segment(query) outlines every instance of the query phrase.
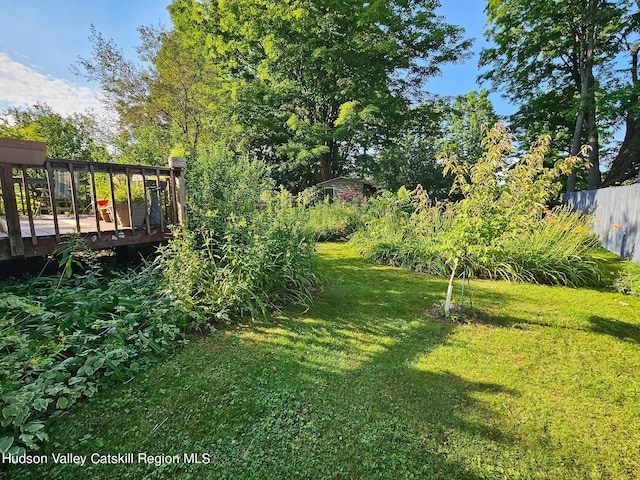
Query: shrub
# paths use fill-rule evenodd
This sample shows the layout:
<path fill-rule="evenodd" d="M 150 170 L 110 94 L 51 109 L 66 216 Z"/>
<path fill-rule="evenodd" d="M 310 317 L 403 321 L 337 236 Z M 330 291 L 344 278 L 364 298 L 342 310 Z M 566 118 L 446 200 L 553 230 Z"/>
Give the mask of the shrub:
<path fill-rule="evenodd" d="M 190 326 L 197 329 L 208 328 L 220 321 L 235 321 L 245 316 L 257 317 L 265 315 L 267 311 L 289 303 L 304 303 L 311 300 L 310 290 L 316 281 L 315 269 L 312 254 L 314 244 L 305 234 L 302 209 L 293 206 L 293 196 L 282 190 L 279 194 L 263 196 L 264 208 L 250 218 L 230 216 L 223 220 L 214 218 L 209 224 L 194 230 L 181 229 L 175 232 L 174 240 L 161 251 L 155 267 L 165 276 L 167 293 L 184 305 L 191 314 Z M 224 232 L 213 231 L 210 227 L 224 224 Z"/>
<path fill-rule="evenodd" d="M 163 292 L 158 283 L 158 278 L 149 267 L 105 280 L 89 252 L 78 250 L 78 241 L 69 245 L 59 264 L 64 268 L 60 277 L 46 277 L 4 284 L 0 304 L 0 346 L 4 354 L 0 358 L 0 453 L 22 454 L 26 448 L 35 450 L 47 437 L 44 420 L 49 416 L 58 415 L 81 398 L 93 396 L 100 387 L 134 374 L 145 364 L 171 351 L 184 342 L 179 326 L 184 313 Z M 81 271 L 74 275 L 73 269 Z"/>
<path fill-rule="evenodd" d="M 259 206 L 261 196 L 264 191 L 273 191 L 275 187 L 273 180 L 269 177 L 269 169 L 263 162 L 234 154 L 223 147 L 213 145 L 209 150 L 202 152 L 191 162 L 186 172 L 189 225 L 196 229 L 206 223 L 211 226 L 211 222 L 223 219 L 232 214 L 238 217 L 251 217 Z M 220 215 L 212 215 L 215 211 Z"/>
<path fill-rule="evenodd" d="M 488 249 L 486 257 L 468 259 L 468 267 L 479 277 L 501 279 L 546 284 L 577 286 L 589 285 L 594 286 L 600 283 L 601 274 L 599 264 L 592 256 L 592 252 L 599 244 L 598 238 L 589 231 L 589 219 L 577 212 L 571 212 L 568 207 L 561 207 L 548 212 L 545 216 L 539 219 L 537 228 L 506 235 Z"/>
<path fill-rule="evenodd" d="M 629 261 L 624 263 L 619 275 L 614 284 L 614 288 L 621 293 L 640 296 L 640 265 L 634 263 Z"/>
<path fill-rule="evenodd" d="M 411 191 L 402 188 L 395 194 L 384 192 L 378 197 L 372 200 L 364 227 L 353 236 L 351 243 L 361 255 L 369 260 L 438 275 L 446 275 L 450 270 L 444 248 L 441 243 L 445 237 L 441 234 L 451 228 L 451 219 L 446 209 L 440 204 L 431 206 L 428 195 L 421 187 Z"/>

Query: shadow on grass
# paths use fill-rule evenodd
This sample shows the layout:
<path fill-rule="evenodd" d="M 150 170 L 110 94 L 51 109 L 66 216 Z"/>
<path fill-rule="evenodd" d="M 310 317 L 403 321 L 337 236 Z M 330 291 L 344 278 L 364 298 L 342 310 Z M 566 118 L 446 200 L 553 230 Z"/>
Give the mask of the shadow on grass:
<path fill-rule="evenodd" d="M 610 319 L 597 316 L 591 316 L 589 319 L 592 325 L 590 329 L 594 332 L 609 335 L 623 341 L 635 343 L 640 343 L 640 326 L 613 319 Z"/>
<path fill-rule="evenodd" d="M 483 420 L 470 421 L 466 414 L 473 409 L 475 419 L 490 419 L 494 414 L 478 398 L 478 394 L 516 394 L 497 384 L 470 381 L 448 372 L 422 370 L 416 365 L 418 360 L 449 341 L 456 325 L 430 320 L 425 307 L 438 301 L 447 281 L 385 267 L 370 266 L 357 259 L 324 259 L 326 272 L 334 272 L 332 284 L 327 287 L 306 318 L 283 316 L 255 326 L 261 340 L 252 348 L 268 348 L 269 344 L 278 346 L 278 370 L 294 363 L 295 387 L 310 404 L 295 411 L 313 412 L 314 424 L 320 418 L 325 420 L 322 429 L 327 445 L 316 447 L 316 454 L 330 458 L 331 454 L 322 450 L 335 443 L 348 445 L 348 450 L 336 460 L 350 478 L 379 478 L 376 469 L 386 469 L 386 478 L 408 472 L 428 477 L 476 479 L 481 477 L 461 462 L 460 437 L 465 442 L 483 441 L 512 444 L 516 441 Z"/>
<path fill-rule="evenodd" d="M 480 399 L 484 395 L 516 395 L 498 384 L 471 381 L 446 371 L 430 371 L 419 362 L 440 346 L 448 344 L 457 327 L 449 323 L 432 321 L 426 310 L 441 298 L 447 281 L 395 269 L 368 265 L 356 258 L 322 254 L 323 267 L 329 283 L 306 314 L 286 313 L 264 321 L 214 334 L 126 386 L 122 386 L 59 420 L 46 451 L 70 451 L 77 454 L 146 452 L 163 455 L 196 452 L 210 454 L 210 465 L 172 464 L 159 468 L 154 465 L 92 465 L 81 471 L 73 466 L 51 465 L 21 470 L 21 478 L 77 478 L 78 472 L 91 478 L 178 478 L 188 474 L 195 478 L 438 478 L 474 480 L 485 477 L 479 465 L 492 461 L 485 454 L 518 442 L 496 427 L 498 414 Z"/>

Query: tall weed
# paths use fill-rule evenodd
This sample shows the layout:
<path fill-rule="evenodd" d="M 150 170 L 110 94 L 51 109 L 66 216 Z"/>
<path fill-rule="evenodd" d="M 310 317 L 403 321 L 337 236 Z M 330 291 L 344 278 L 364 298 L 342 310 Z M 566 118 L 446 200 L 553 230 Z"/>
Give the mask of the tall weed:
<path fill-rule="evenodd" d="M 162 249 L 155 266 L 165 276 L 167 293 L 191 312 L 191 327 L 196 329 L 209 328 L 219 321 L 231 322 L 246 316 L 255 317 L 263 316 L 270 310 L 289 303 L 305 303 L 311 300 L 310 290 L 317 281 L 312 253 L 315 243 L 307 237 L 304 225 L 302 209 L 294 206 L 293 197 L 284 191 L 271 195 L 263 195 L 263 208 L 250 218 L 229 216 L 225 219 L 213 218 L 209 224 L 194 230 L 181 229 L 175 232 L 174 241 Z M 222 224 L 223 231 L 213 231 L 211 225 L 215 228 Z"/>
<path fill-rule="evenodd" d="M 640 296 L 640 265 L 629 261 L 624 263 L 620 273 L 614 284 L 615 290 L 622 293 L 638 296 Z"/>

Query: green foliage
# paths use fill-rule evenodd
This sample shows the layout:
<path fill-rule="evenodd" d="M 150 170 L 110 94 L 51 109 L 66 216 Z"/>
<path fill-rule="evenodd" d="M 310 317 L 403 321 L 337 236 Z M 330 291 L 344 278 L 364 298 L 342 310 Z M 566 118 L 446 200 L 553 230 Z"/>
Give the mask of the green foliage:
<path fill-rule="evenodd" d="M 214 213 L 210 213 L 205 224 L 192 230 L 182 229 L 174 232 L 174 240 L 160 251 L 155 267 L 165 276 L 168 293 L 187 309 L 192 317 L 190 328 L 197 329 L 207 328 L 220 321 L 229 322 L 238 320 L 245 316 L 256 318 L 266 315 L 268 310 L 279 308 L 288 303 L 306 303 L 311 300 L 310 289 L 317 282 L 312 258 L 313 242 L 308 239 L 300 211 L 293 206 L 293 197 L 285 191 L 272 195 L 263 194 L 263 208 L 248 218 L 240 217 L 233 214 L 220 218 Z"/>
<path fill-rule="evenodd" d="M 411 191 L 401 188 L 396 195 L 388 193 L 371 202 L 370 215 L 365 228 L 353 237 L 353 243 L 365 258 L 440 275 L 447 275 L 459 264 L 478 277 L 568 285 L 596 285 L 600 283 L 599 265 L 591 256 L 592 249 L 598 245 L 597 238 L 588 231 L 588 219 L 562 208 L 548 210 L 547 205 L 559 191 L 558 176 L 570 170 L 578 159 L 572 158 L 557 163 L 554 170 L 544 168 L 543 161 L 548 145 L 548 139 L 542 139 L 524 156 L 515 163 L 508 163 L 507 156 L 511 151 L 511 139 L 503 126 L 496 125 L 487 135 L 483 143 L 485 152 L 480 160 L 472 165 L 458 162 L 456 158 L 449 159 L 446 169 L 455 175 L 454 186 L 464 197 L 455 204 L 434 205 L 422 189 Z"/>
<path fill-rule="evenodd" d="M 54 158 L 104 162 L 109 159 L 109 154 L 105 147 L 101 145 L 99 133 L 94 119 L 88 115 L 76 114 L 66 117 L 56 113 L 46 104 L 37 104 L 27 109 L 9 108 L 0 114 L 0 137 L 5 137 L 46 142 L 47 146 L 47 157 Z"/>
<path fill-rule="evenodd" d="M 600 130 L 604 126 L 602 101 L 607 95 L 604 91 L 620 87 L 620 55 L 626 55 L 633 42 L 627 36 L 631 32 L 637 35 L 635 16 L 637 3 L 627 0 L 606 1 L 600 0 L 567 0 L 560 2 L 549 2 L 545 0 L 488 0 L 486 9 L 488 20 L 485 35 L 493 44 L 481 52 L 480 65 L 489 68 L 480 78 L 489 81 L 515 103 L 523 106 L 515 117 L 518 127 L 527 130 L 529 135 L 552 134 L 557 150 L 576 155 L 580 145 L 588 143 L 591 147 L 589 157 L 593 168 L 584 172 L 588 178 L 588 189 L 600 187 L 599 151 L 605 135 Z M 618 121 L 625 108 L 616 108 L 613 122 Z M 576 179 L 572 176 L 569 184 L 575 184 Z"/>
<path fill-rule="evenodd" d="M 59 261 L 62 271 L 60 278 L 44 277 L 3 285 L 0 297 L 0 344 L 3 354 L 0 360 L 0 445 L 14 453 L 38 448 L 47 437 L 44 421 L 49 417 L 58 416 L 83 397 L 91 397 L 101 388 L 117 380 L 121 381 L 139 371 L 141 367 L 172 351 L 184 341 L 179 326 L 184 326 L 184 314 L 171 298 L 162 293 L 159 277 L 147 266 L 138 271 L 103 279 L 102 272 L 93 255 L 77 238 L 68 244 Z"/>
<path fill-rule="evenodd" d="M 462 31 L 436 15 L 437 2 L 397 1 L 383 3 L 319 1 L 313 2 L 296 1 L 275 3 L 267 0 L 233 0 L 222 2 L 175 0 L 169 8 L 176 32 L 195 45 L 205 43 L 209 51 L 208 59 L 220 72 L 224 83 L 237 101 L 234 118 L 246 136 L 249 151 L 283 168 L 273 174 L 281 174 L 280 183 L 292 182 L 297 192 L 321 176 L 325 180 L 338 173 L 348 160 L 355 160 L 355 151 L 378 147 L 398 131 L 410 106 L 420 94 L 420 89 L 428 78 L 438 74 L 441 64 L 458 60 L 469 46 L 469 41 L 462 41 Z"/>
<path fill-rule="evenodd" d="M 447 275 L 451 268 L 446 245 L 447 237 L 453 225 L 451 214 L 443 209 L 443 205 L 437 204 L 432 206 L 429 197 L 421 187 L 410 192 L 402 186 L 396 194 L 385 192 L 371 200 L 365 227 L 354 234 L 351 242 L 361 256 L 369 260 L 443 276 Z"/>
<path fill-rule="evenodd" d="M 452 180 L 442 175 L 443 165 L 439 159 L 442 139 L 444 135 L 443 121 L 449 108 L 443 101 L 427 102 L 412 109 L 404 125 L 401 133 L 381 149 L 379 153 L 366 160 L 367 170 L 375 180 L 377 185 L 390 191 L 395 191 L 404 186 L 409 189 L 413 189 L 420 185 L 429 192 L 430 197 L 441 199 L 448 198 Z"/>
<path fill-rule="evenodd" d="M 625 262 L 622 267 L 617 279 L 615 280 L 614 287 L 618 292 L 638 296 L 640 296 L 640 267 L 638 264 L 631 262 Z"/>
<path fill-rule="evenodd" d="M 499 121 L 489 97 L 489 93 L 486 89 L 479 91 L 473 91 L 457 97 L 444 119 L 444 134 L 439 146 L 440 155 L 446 158 L 454 156 L 462 162 L 472 164 L 478 161 L 483 155 L 482 140 L 485 134 L 485 129 L 490 128 Z"/>
<path fill-rule="evenodd" d="M 454 177 L 454 188 L 459 190 L 465 198 L 451 207 L 457 219 L 451 242 L 454 253 L 458 257 L 464 252 L 473 257 L 484 257 L 483 249 L 488 247 L 503 235 L 514 235 L 535 229 L 541 217 L 546 213 L 547 205 L 556 198 L 562 185 L 555 180 L 562 174 L 569 173 L 578 161 L 576 157 L 557 162 L 553 170 L 544 167 L 543 161 L 549 145 L 549 137 L 541 137 L 528 153 L 513 164 L 509 164 L 509 155 L 513 152 L 512 139 L 506 129 L 497 123 L 486 135 L 482 143 L 484 153 L 481 159 L 473 165 L 462 164 L 454 157 L 448 159 L 444 173 L 452 173 Z"/>
<path fill-rule="evenodd" d="M 132 202 L 144 202 L 144 187 L 141 181 L 130 180 L 128 190 L 126 176 L 118 174 L 112 176 L 113 182 L 113 192 L 116 203 L 126 203 L 128 200 L 128 193 L 130 188 Z M 97 198 L 111 201 L 111 188 L 109 180 L 109 175 L 102 173 L 97 173 L 94 178 L 96 189 L 96 194 Z"/>
<path fill-rule="evenodd" d="M 273 190 L 275 185 L 269 174 L 269 170 L 263 162 L 234 154 L 221 144 L 214 144 L 206 150 L 203 149 L 189 165 L 186 171 L 187 195 L 189 218 L 189 225 L 196 227 L 206 224 L 210 225 L 215 219 L 219 219 L 224 225 L 224 220 L 232 214 L 239 218 L 252 216 L 260 203 L 262 192 Z"/>
<path fill-rule="evenodd" d="M 340 240 L 346 240 L 352 236 L 362 226 L 366 215 L 367 203 L 360 203 L 356 200 L 347 202 L 331 202 L 327 196 L 324 201 L 316 203 L 308 209 L 308 213 L 309 217 L 305 227 L 310 237 L 319 241 Z"/>

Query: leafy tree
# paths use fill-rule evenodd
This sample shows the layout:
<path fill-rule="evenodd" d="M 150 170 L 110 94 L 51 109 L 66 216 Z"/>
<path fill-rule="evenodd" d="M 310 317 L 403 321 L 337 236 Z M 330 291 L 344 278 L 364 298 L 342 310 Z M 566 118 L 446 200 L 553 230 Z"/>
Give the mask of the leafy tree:
<path fill-rule="evenodd" d="M 221 137 L 221 131 L 229 134 L 229 123 L 220 112 L 228 105 L 220 88 L 217 72 L 197 45 L 186 44 L 177 32 L 151 27 L 139 27 L 142 44 L 137 50 L 138 60 L 127 59 L 114 41 L 106 39 L 92 27 L 90 39 L 93 46 L 92 57 L 79 59 L 74 68 L 77 74 L 100 83 L 107 105 L 118 113 L 121 125 L 118 143 L 125 156 L 142 149 L 149 156 L 166 158 L 173 145 L 181 143 L 190 153 L 195 154 L 200 144 Z M 156 151 L 160 139 L 165 142 L 163 152 Z M 148 146 L 139 144 L 148 140 Z"/>
<path fill-rule="evenodd" d="M 37 104 L 27 109 L 11 108 L 0 114 L 0 136 L 5 137 L 46 142 L 47 146 L 47 156 L 51 158 L 100 161 L 105 161 L 109 160 L 109 154 L 105 147 L 100 144 L 97 126 L 93 118 L 87 115 L 77 114 L 65 117 L 55 112 L 45 104 Z"/>
<path fill-rule="evenodd" d="M 237 100 L 236 118 L 246 134 L 249 150 L 274 163 L 283 165 L 283 177 L 292 172 L 309 180 L 327 179 L 339 172 L 357 157 L 379 149 L 389 137 L 393 138 L 404 121 L 410 104 L 419 99 L 426 79 L 439 73 L 440 65 L 460 59 L 470 43 L 461 39 L 462 30 L 447 23 L 435 13 L 438 1 L 376 1 L 372 2 L 323 0 L 312 2 L 297 0 L 274 2 L 263 0 L 229 0 L 222 2 L 207 0 L 175 0 L 169 8 L 176 32 L 208 47 L 208 58 L 223 73 L 227 86 Z"/>
<path fill-rule="evenodd" d="M 576 155 L 585 139 L 590 147 L 589 156 L 591 167 L 588 174 L 588 188 L 597 188 L 600 183 L 599 158 L 599 139 L 597 111 L 597 94 L 600 82 L 595 78 L 613 70 L 612 63 L 619 48 L 619 35 L 628 1 L 586 0 L 567 0 L 559 2 L 550 2 L 543 0 L 487 0 L 488 24 L 487 37 L 495 43 L 495 47 L 482 50 L 481 65 L 492 67 L 481 76 L 491 80 L 495 86 L 502 88 L 510 99 L 531 104 L 533 109 L 546 91 L 564 92 L 573 101 L 572 108 L 574 119 L 570 154 Z M 567 190 L 574 190 L 576 177 L 571 175 Z"/>
<path fill-rule="evenodd" d="M 444 101 L 423 105 L 414 109 L 410 113 L 411 120 L 396 138 L 382 149 L 379 154 L 365 160 L 369 166 L 366 173 L 372 176 L 379 187 L 392 191 L 396 191 L 402 187 L 412 190 L 420 185 L 432 200 L 443 199 L 448 197 L 451 186 L 451 180 L 443 175 L 443 165 L 439 158 L 440 154 L 439 145 L 443 136 L 442 127 L 442 119 L 448 107 Z"/>
<path fill-rule="evenodd" d="M 619 184 L 638 174 L 640 167 L 640 81 L 638 74 L 638 56 L 640 49 L 640 12 L 636 10 L 628 15 L 625 22 L 625 28 L 621 34 L 621 45 L 627 56 L 625 60 L 628 64 L 628 75 L 615 77 L 612 82 L 611 89 L 612 93 L 608 97 L 610 110 L 613 114 L 614 118 L 618 115 L 622 114 L 625 130 L 625 135 L 618 153 L 614 159 L 607 176 L 603 182 L 603 186 L 609 186 Z M 640 3 L 636 6 L 640 9 Z"/>
<path fill-rule="evenodd" d="M 445 134 L 440 146 L 440 153 L 446 157 L 455 156 L 462 161 L 470 164 L 475 163 L 481 158 L 484 152 L 482 144 L 487 128 L 491 128 L 499 119 L 488 97 L 489 93 L 486 89 L 479 91 L 472 91 L 466 94 L 458 96 L 454 101 L 452 107 L 447 114 L 444 121 Z"/>

